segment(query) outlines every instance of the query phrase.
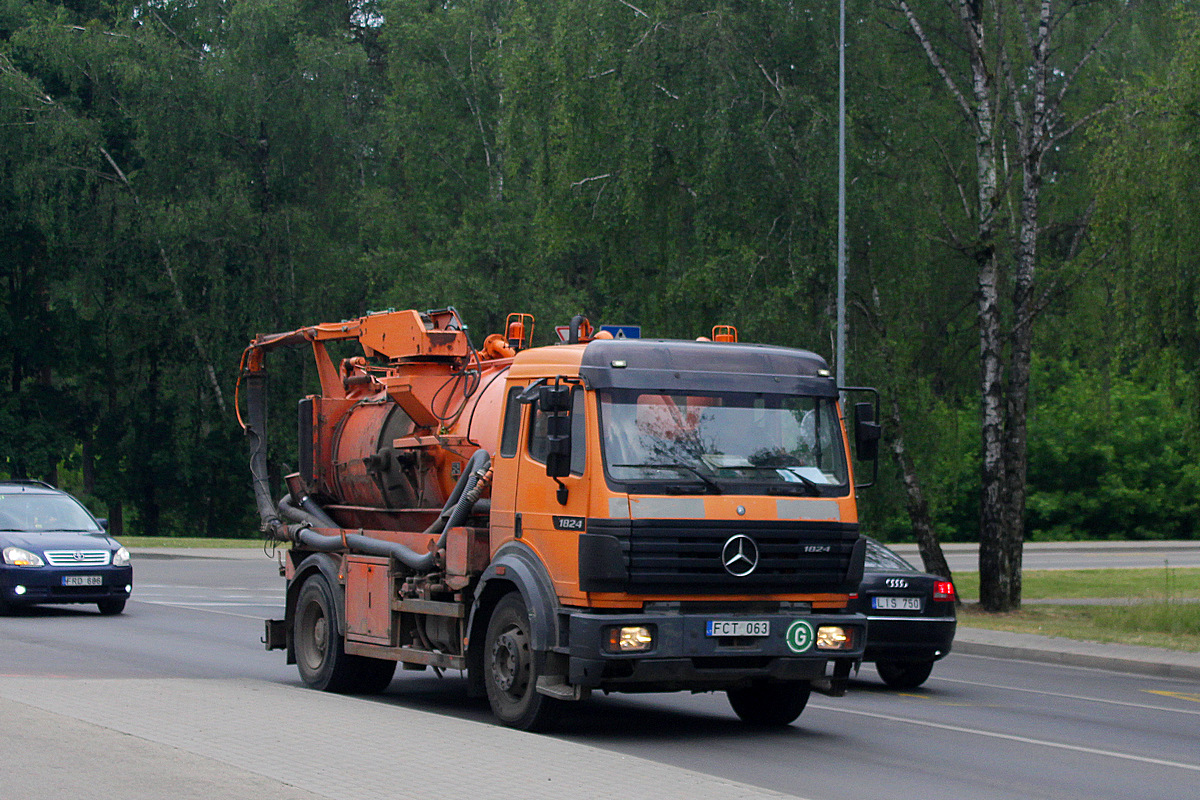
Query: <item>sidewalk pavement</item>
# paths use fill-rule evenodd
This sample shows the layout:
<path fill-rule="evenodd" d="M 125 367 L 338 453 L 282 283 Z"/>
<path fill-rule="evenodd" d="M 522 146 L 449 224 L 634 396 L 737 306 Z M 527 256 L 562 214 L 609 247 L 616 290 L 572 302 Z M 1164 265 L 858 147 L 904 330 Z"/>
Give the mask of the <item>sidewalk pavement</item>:
<path fill-rule="evenodd" d="M 126 800 L 310 800 L 453 796 L 493 800 L 561 800 L 565 797 L 626 800 L 631 793 L 696 800 L 782 800 L 791 796 L 688 770 L 562 740 L 403 707 L 382 700 L 329 695 L 298 686 L 243 679 L 81 679 L 0 675 L 0 763 L 14 768 L 3 770 L 0 797 L 11 800 L 51 797 L 119 796 Z M 1200 654 L 1118 645 L 1106 645 L 961 627 L 954 648 L 959 653 L 1040 661 L 1200 681 Z M 248 558 L 258 551 L 215 550 L 142 553 L 139 557 Z"/>

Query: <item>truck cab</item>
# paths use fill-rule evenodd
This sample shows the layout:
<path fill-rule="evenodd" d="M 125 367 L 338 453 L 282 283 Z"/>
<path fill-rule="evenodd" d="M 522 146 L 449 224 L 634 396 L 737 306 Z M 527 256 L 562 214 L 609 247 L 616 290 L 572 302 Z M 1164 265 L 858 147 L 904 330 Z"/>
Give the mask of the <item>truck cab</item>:
<path fill-rule="evenodd" d="M 511 571 L 537 576 L 520 590 L 527 615 L 548 622 L 544 640 L 534 634 L 530 670 L 540 696 L 576 699 L 590 691 L 729 690 L 758 722 L 768 708 L 777 716 L 792 712 L 812 687 L 838 695 L 865 643 L 865 622 L 843 610 L 861 578 L 864 544 L 859 538 L 851 463 L 834 383 L 822 358 L 811 353 L 772 346 L 653 340 L 594 340 L 586 344 L 539 348 L 519 353 L 508 371 L 500 445 L 494 466 L 490 534 L 493 562 L 483 577 L 483 587 Z M 540 704 L 502 677 L 510 700 Z M 501 668 L 485 645 L 485 679 Z M 505 649 L 498 658 L 519 659 Z"/>

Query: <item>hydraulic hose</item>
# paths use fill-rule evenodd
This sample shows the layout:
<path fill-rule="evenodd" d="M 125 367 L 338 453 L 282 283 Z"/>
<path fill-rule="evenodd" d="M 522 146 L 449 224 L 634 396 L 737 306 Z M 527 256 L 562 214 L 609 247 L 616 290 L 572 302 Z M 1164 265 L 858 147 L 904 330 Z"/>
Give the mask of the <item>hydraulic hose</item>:
<path fill-rule="evenodd" d="M 306 547 L 325 552 L 336 552 L 347 548 L 352 552 L 374 556 L 394 558 L 415 572 L 424 573 L 432 571 L 437 565 L 436 552 L 419 554 L 404 545 L 370 537 L 362 534 L 348 533 L 343 536 L 324 536 L 307 527 L 300 527 L 295 534 L 295 540 Z"/>
<path fill-rule="evenodd" d="M 437 520 L 424 532 L 429 533 L 441 533 L 434 551 L 421 554 L 404 545 L 359 534 L 328 536 L 317 533 L 309 526 L 325 528 L 340 528 L 312 498 L 305 496 L 297 507 L 289 494 L 280 501 L 279 510 L 284 516 L 301 525 L 288 527 L 289 537 L 309 548 L 326 552 L 336 552 L 347 548 L 352 552 L 395 559 L 416 573 L 427 573 L 437 568 L 437 551 L 445 546 L 449 528 L 460 526 L 471 513 L 483 491 L 490 482 L 490 454 L 480 449 L 469 460 Z"/>
<path fill-rule="evenodd" d="M 250 372 L 244 375 L 247 401 L 247 420 L 245 431 L 250 443 L 250 462 L 256 506 L 260 515 L 262 530 L 270 537 L 277 540 L 286 540 L 290 538 L 288 529 L 278 515 L 270 493 L 267 462 L 267 447 L 265 438 L 267 405 L 266 385 L 267 381 L 265 372 Z"/>
<path fill-rule="evenodd" d="M 475 452 L 465 466 L 437 519 L 424 532 L 429 534 L 442 532 L 450 527 L 455 526 L 447 524 L 450 518 L 455 515 L 464 492 L 475 485 L 476 481 L 471 480 L 473 476 L 481 475 L 490 469 L 490 455 L 482 449 Z M 457 524 L 461 524 L 462 516 Z M 469 506 L 466 511 L 471 511 Z"/>

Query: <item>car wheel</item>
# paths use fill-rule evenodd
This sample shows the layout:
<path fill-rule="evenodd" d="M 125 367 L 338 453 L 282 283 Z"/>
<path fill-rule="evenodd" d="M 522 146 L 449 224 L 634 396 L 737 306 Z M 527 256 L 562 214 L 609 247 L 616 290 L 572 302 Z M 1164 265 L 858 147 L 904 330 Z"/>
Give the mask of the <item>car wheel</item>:
<path fill-rule="evenodd" d="M 347 654 L 338 630 L 337 609 L 333 593 L 334 589 L 323 575 L 316 574 L 306 579 L 300 590 L 294 615 L 293 634 L 298 669 L 303 681 L 312 688 L 324 691 L 349 694 L 377 694 L 389 687 L 397 662 Z"/>
<path fill-rule="evenodd" d="M 495 716 L 507 726 L 530 731 L 543 729 L 552 722 L 559 709 L 560 701 L 538 693 L 536 689 L 538 670 L 531 644 L 531 623 L 524 601 L 517 591 L 504 596 L 496 606 L 489 621 L 484 646 L 484 681 L 489 702 Z"/>
<path fill-rule="evenodd" d="M 878 674 L 888 687 L 898 690 L 911 690 L 919 687 L 930 677 L 934 661 L 924 661 L 909 662 L 901 661 L 880 661 L 875 664 Z"/>
<path fill-rule="evenodd" d="M 748 724 L 761 727 L 782 727 L 788 725 L 798 718 L 806 706 L 811 692 L 811 685 L 807 682 L 794 681 L 783 683 L 757 683 L 748 687 L 728 690 L 727 694 L 731 706 L 739 718 Z"/>
<path fill-rule="evenodd" d="M 126 604 L 126 598 L 117 598 L 98 601 L 97 604 L 100 614 L 105 615 L 117 615 L 122 613 Z"/>

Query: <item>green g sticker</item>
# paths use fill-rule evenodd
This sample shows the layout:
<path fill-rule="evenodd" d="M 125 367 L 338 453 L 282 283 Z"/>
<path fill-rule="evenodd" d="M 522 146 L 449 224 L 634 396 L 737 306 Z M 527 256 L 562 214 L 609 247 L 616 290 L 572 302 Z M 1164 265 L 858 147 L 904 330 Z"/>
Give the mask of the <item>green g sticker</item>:
<path fill-rule="evenodd" d="M 787 646 L 795 653 L 802 653 L 806 651 L 812 646 L 814 638 L 813 628 L 807 621 L 797 620 L 790 625 L 785 636 Z"/>

